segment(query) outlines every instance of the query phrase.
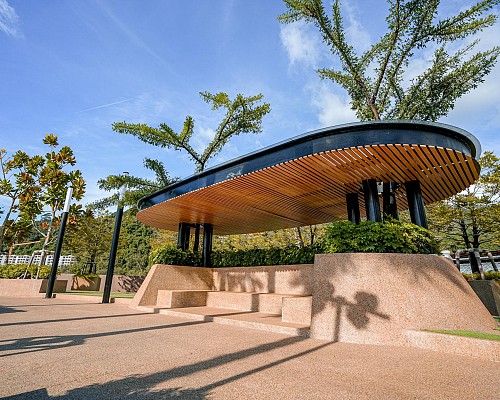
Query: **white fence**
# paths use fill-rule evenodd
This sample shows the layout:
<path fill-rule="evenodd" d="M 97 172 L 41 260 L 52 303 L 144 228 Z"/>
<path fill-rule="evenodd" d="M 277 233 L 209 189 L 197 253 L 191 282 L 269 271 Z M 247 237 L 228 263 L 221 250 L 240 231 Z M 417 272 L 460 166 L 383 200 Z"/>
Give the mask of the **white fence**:
<path fill-rule="evenodd" d="M 11 255 L 8 259 L 8 264 L 28 264 L 30 260 L 31 256 L 29 255 Z M 76 264 L 76 259 L 71 255 L 67 255 L 65 256 L 61 256 L 59 260 L 59 267 L 66 267 L 71 266 Z M 0 265 L 7 265 L 7 255 L 0 255 Z M 47 265 L 52 265 L 53 259 L 53 255 L 47 255 L 45 263 Z M 32 263 L 36 265 L 40 262 L 40 255 L 34 255 Z"/>

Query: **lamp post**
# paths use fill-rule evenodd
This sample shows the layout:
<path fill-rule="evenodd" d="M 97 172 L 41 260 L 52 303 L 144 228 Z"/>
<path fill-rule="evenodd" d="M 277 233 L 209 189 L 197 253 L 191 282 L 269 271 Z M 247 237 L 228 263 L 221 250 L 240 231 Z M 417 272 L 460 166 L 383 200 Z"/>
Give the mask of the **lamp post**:
<path fill-rule="evenodd" d="M 121 225 L 123 214 L 123 206 L 121 203 L 124 197 L 126 189 L 126 185 L 125 183 L 121 186 L 118 202 L 117 211 L 116 213 L 114 231 L 112 241 L 107 270 L 103 294 L 102 303 L 109 303 L 115 264 L 120 232 Z M 126 178 L 128 176 L 128 172 L 124 172 L 123 174 Z"/>
<path fill-rule="evenodd" d="M 56 278 L 58 265 L 61 252 L 64 235 L 69 212 L 71 199 L 73 191 L 73 187 L 69 187 L 67 190 L 65 202 L 63 210 L 57 242 L 52 265 L 48 282 L 46 291 L 45 298 L 52 298 L 54 285 Z"/>

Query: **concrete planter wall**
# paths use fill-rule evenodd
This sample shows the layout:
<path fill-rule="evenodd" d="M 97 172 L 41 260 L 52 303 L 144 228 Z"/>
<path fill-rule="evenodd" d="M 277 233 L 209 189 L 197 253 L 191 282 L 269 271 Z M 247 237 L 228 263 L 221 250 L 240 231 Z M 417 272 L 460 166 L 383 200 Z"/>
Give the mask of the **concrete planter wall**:
<path fill-rule="evenodd" d="M 68 281 L 67 291 L 74 290 L 104 291 L 105 275 L 100 275 L 94 278 L 78 277 L 73 274 L 62 274 L 57 277 Z M 111 292 L 137 292 L 145 278 L 138 276 L 134 276 L 114 275 L 111 287 Z"/>
<path fill-rule="evenodd" d="M 469 284 L 488 310 L 492 316 L 500 316 L 500 283 L 496 281 L 490 280 L 477 280 L 473 281 L 469 281 Z"/>
<path fill-rule="evenodd" d="M 248 292 L 256 297 L 258 293 L 283 294 L 283 310 L 282 317 L 284 322 L 310 321 L 310 336 L 317 339 L 342 342 L 393 345 L 406 345 L 420 339 L 415 333 L 427 329 L 456 329 L 484 331 L 495 327 L 495 322 L 467 282 L 451 261 L 443 257 L 430 255 L 356 253 L 316 255 L 314 265 L 304 265 L 236 268 L 202 268 L 161 265 L 154 265 L 131 303 L 131 307 L 145 306 L 154 308 L 157 304 L 159 291 L 166 295 L 173 291 L 207 291 L 228 292 L 228 299 L 232 292 Z M 286 298 L 286 294 L 300 298 Z M 310 318 L 303 314 L 307 312 Z"/>
<path fill-rule="evenodd" d="M 46 279 L 0 279 L 0 296 L 19 297 L 40 297 L 46 292 L 48 280 Z M 66 292 L 67 280 L 56 280 L 53 292 Z"/>

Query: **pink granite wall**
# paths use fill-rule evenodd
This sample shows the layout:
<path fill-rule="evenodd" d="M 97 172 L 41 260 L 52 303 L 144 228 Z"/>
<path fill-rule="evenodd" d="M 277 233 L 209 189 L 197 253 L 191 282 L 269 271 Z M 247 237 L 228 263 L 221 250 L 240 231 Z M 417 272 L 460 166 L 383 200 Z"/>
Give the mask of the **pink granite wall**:
<path fill-rule="evenodd" d="M 488 312 L 451 261 L 439 256 L 427 255 L 350 253 L 321 255 L 315 257 L 311 333 L 313 338 L 343 342 L 385 344 L 405 344 L 408 330 L 435 329 L 459 329 L 482 330 L 491 329 L 495 324 Z"/>
<path fill-rule="evenodd" d="M 131 307 L 142 306 L 156 306 L 158 290 L 211 290 L 213 285 L 212 271 L 210 268 L 188 267 L 155 264 L 151 268 L 143 283 L 134 298 L 130 305 Z"/>
<path fill-rule="evenodd" d="M 305 264 L 303 265 L 290 265 L 270 266 L 248 267 L 216 268 L 212 269 L 213 273 L 214 290 L 221 291 L 252 292 L 263 293 L 277 293 L 290 294 L 309 295 L 312 293 L 313 273 L 313 264 Z"/>
<path fill-rule="evenodd" d="M 19 297 L 37 297 L 42 296 L 46 292 L 48 280 L 46 279 L 0 279 L 0 296 Z M 57 280 L 54 284 L 54 292 L 63 292 L 66 290 L 67 280 Z"/>

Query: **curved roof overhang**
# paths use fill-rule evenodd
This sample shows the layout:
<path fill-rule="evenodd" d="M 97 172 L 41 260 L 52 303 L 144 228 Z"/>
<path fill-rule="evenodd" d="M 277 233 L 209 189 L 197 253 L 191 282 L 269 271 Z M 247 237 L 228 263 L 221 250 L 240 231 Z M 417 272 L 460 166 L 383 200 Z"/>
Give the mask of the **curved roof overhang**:
<path fill-rule="evenodd" d="M 406 195 L 403 184 L 408 181 L 419 180 L 425 204 L 447 198 L 467 188 L 478 178 L 480 169 L 477 161 L 481 151 L 479 141 L 468 132 L 445 124 L 409 121 L 374 121 L 342 125 L 310 132 L 211 168 L 162 189 L 140 200 L 138 219 L 149 226 L 176 231 L 180 222 L 196 224 L 212 223 L 216 234 L 251 233 L 328 222 L 346 218 L 346 193 L 358 193 L 362 213 L 364 204 L 361 189 L 363 179 L 374 179 L 380 182 L 395 182 L 401 184 L 396 193 L 399 210 L 407 209 Z"/>

